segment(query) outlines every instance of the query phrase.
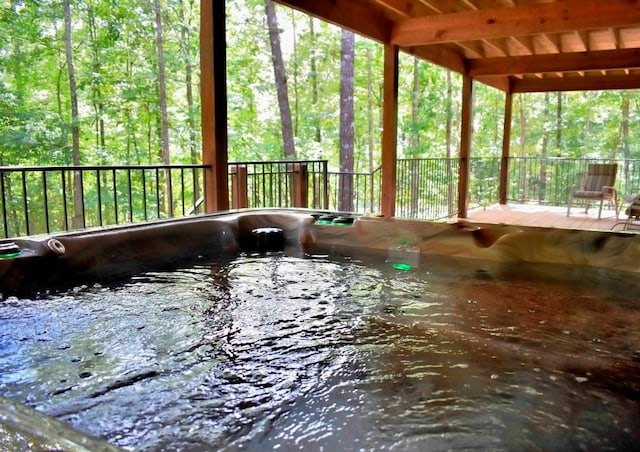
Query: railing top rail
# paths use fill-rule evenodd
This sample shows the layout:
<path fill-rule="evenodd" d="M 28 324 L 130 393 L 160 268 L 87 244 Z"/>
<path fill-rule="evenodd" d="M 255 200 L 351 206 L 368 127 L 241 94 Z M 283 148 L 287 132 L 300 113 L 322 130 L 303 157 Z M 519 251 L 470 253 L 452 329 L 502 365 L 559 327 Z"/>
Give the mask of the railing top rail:
<path fill-rule="evenodd" d="M 323 163 L 327 164 L 328 160 L 299 160 L 271 160 L 262 162 L 260 161 L 248 161 L 228 162 L 229 165 L 251 165 L 272 164 L 281 164 L 304 163 Z"/>
<path fill-rule="evenodd" d="M 535 156 L 509 156 L 510 159 L 526 160 L 551 161 L 565 161 L 584 162 L 603 161 L 601 162 L 620 161 L 639 161 L 640 159 L 619 157 L 620 158 L 582 157 L 559 157 L 549 156 L 545 157 Z"/>
<path fill-rule="evenodd" d="M 85 166 L 81 165 L 72 165 L 64 166 L 60 165 L 56 166 L 0 166 L 0 172 L 13 172 L 36 171 L 83 171 L 124 170 L 163 169 L 188 169 L 193 168 L 198 169 L 211 167 L 211 165 L 197 164 L 160 164 L 156 165 L 150 164 L 152 165 L 89 165 Z"/>
<path fill-rule="evenodd" d="M 374 173 L 364 172 L 360 172 L 340 171 L 328 171 L 328 174 L 333 175 L 345 175 L 364 176 L 369 176 Z"/>

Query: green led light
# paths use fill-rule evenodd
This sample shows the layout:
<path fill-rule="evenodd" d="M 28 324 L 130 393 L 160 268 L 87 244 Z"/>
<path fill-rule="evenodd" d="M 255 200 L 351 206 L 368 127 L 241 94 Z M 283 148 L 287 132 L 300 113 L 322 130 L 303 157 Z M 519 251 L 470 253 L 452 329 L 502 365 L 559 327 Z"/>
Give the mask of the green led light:
<path fill-rule="evenodd" d="M 412 269 L 411 265 L 403 263 L 395 263 L 397 264 L 393 264 L 393 268 L 399 270 L 404 271 L 408 271 Z"/>
<path fill-rule="evenodd" d="M 19 251 L 17 252 L 10 253 L 4 254 L 0 254 L 0 259 L 17 257 L 17 256 L 21 255 L 21 252 Z"/>

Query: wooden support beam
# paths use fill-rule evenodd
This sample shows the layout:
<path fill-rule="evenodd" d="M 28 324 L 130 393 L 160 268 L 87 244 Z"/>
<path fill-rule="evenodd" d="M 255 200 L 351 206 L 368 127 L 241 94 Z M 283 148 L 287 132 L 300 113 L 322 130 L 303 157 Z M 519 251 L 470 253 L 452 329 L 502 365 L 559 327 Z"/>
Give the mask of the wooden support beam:
<path fill-rule="evenodd" d="M 502 153 L 501 158 L 499 190 L 499 204 L 507 204 L 508 188 L 508 176 L 509 166 L 510 146 L 512 117 L 512 111 L 513 97 L 512 93 L 508 92 L 505 97 L 503 133 Z"/>
<path fill-rule="evenodd" d="M 531 55 L 516 57 L 502 57 L 468 60 L 468 75 L 473 77 L 536 73 L 576 72 L 594 70 L 607 70 L 631 68 L 640 68 L 640 49 L 626 49 L 568 53 L 560 55 L 555 54 L 541 55 Z"/>
<path fill-rule="evenodd" d="M 479 77 L 475 80 L 486 85 L 500 90 L 504 92 L 510 92 L 511 88 L 510 82 L 510 78 L 507 76 L 491 76 L 489 77 Z"/>
<path fill-rule="evenodd" d="M 403 19 L 394 24 L 391 33 L 391 43 L 402 47 L 471 40 L 502 38 L 512 36 L 523 36 L 544 33 L 554 33 L 603 28 L 635 26 L 640 22 L 640 2 L 632 0 L 568 0 L 550 3 L 533 3 L 516 7 L 507 7 Z"/>
<path fill-rule="evenodd" d="M 461 74 L 466 73 L 466 64 L 465 59 L 462 54 L 452 50 L 443 46 L 424 46 L 420 47 L 413 47 L 402 49 L 406 52 L 419 58 Z"/>
<path fill-rule="evenodd" d="M 319 18 L 330 23 L 349 29 L 354 32 L 365 36 L 382 43 L 388 43 L 390 35 L 391 21 L 385 17 L 382 13 L 377 10 L 372 8 L 368 3 L 360 0 L 274 0 L 275 2 L 301 11 Z"/>
<path fill-rule="evenodd" d="M 200 58 L 201 78 L 202 163 L 211 167 L 205 170 L 205 185 L 204 189 L 205 209 L 208 213 L 229 209 L 227 131 L 226 57 L 226 26 L 225 1 L 215 0 L 201 0 Z"/>
<path fill-rule="evenodd" d="M 461 126 L 461 132 L 459 156 L 459 172 L 458 195 L 458 217 L 462 218 L 466 218 L 468 214 L 468 195 L 469 187 L 470 165 L 472 134 L 473 112 L 474 97 L 473 92 L 473 79 L 467 76 L 463 76 L 462 97 Z"/>
<path fill-rule="evenodd" d="M 640 89 L 640 75 L 630 75 L 617 75 L 572 77 L 554 78 L 534 79 L 530 78 L 522 79 L 512 78 L 510 83 L 511 87 L 510 90 L 514 93 L 539 92 L 570 91 L 607 90 L 636 89 Z"/>
<path fill-rule="evenodd" d="M 384 45 L 384 75 L 383 98 L 382 162 L 381 174 L 382 180 L 381 195 L 382 199 L 381 212 L 383 216 L 390 218 L 395 217 L 396 185 L 397 139 L 398 82 L 399 55 L 397 46 L 389 45 Z"/>

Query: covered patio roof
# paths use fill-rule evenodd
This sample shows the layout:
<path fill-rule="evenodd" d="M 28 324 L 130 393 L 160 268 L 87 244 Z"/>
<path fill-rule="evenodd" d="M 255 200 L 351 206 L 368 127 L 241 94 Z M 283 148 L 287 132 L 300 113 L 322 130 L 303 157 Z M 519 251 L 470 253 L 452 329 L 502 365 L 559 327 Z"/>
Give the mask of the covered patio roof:
<path fill-rule="evenodd" d="M 297 9 L 385 44 L 397 46 L 400 50 L 508 92 L 527 92 L 640 88 L 640 2 L 633 0 L 274 0 L 279 3 Z"/>
<path fill-rule="evenodd" d="M 500 203 L 506 203 L 512 104 L 513 93 L 557 91 L 632 89 L 640 88 L 640 0 L 273 0 L 277 3 L 291 7 L 379 42 L 384 46 L 384 74 L 382 148 L 382 192 L 381 213 L 389 218 L 395 216 L 398 79 L 398 52 L 404 52 L 461 74 L 463 78 L 459 160 L 458 217 L 467 217 L 469 160 L 471 154 L 474 81 L 505 91 L 503 147 L 499 191 Z M 226 117 L 226 78 L 225 1 L 201 0 L 201 87 L 203 146 L 203 163 L 212 165 L 207 177 L 207 211 L 228 209 Z"/>

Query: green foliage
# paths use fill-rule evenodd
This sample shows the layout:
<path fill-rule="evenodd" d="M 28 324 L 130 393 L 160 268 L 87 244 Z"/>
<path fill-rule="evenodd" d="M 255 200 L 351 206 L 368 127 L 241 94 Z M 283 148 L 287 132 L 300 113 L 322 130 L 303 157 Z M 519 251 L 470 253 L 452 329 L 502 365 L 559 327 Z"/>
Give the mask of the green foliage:
<path fill-rule="evenodd" d="M 136 164 L 160 162 L 159 142 L 158 75 L 153 11 L 149 3 L 123 0 L 71 0 L 73 31 L 72 38 L 80 112 L 80 147 L 84 164 Z M 70 95 L 63 40 L 62 1 L 5 1 L 0 8 L 0 163 L 6 165 L 70 164 Z M 518 156 L 595 157 L 640 157 L 639 135 L 640 112 L 637 91 L 611 91 L 514 95 L 510 153 Z M 227 0 L 228 114 L 230 161 L 277 160 L 283 156 L 279 114 L 263 0 Z M 286 68 L 297 153 L 303 159 L 328 159 L 331 168 L 337 168 L 339 147 L 340 29 L 286 7 L 276 7 Z M 455 155 L 458 149 L 461 77 L 402 53 L 400 59 L 398 121 L 398 156 L 422 158 Z M 171 158 L 176 162 L 191 162 L 200 152 L 199 62 L 199 2 L 195 0 L 162 0 L 169 109 Z M 380 164 L 383 46 L 356 36 L 355 81 L 355 170 L 370 172 Z M 504 93 L 476 83 L 472 152 L 473 157 L 499 157 L 502 146 Z M 625 101 L 629 105 L 628 118 L 622 118 Z M 629 133 L 620 125 L 627 120 Z M 561 106 L 560 121 L 555 115 Z"/>

